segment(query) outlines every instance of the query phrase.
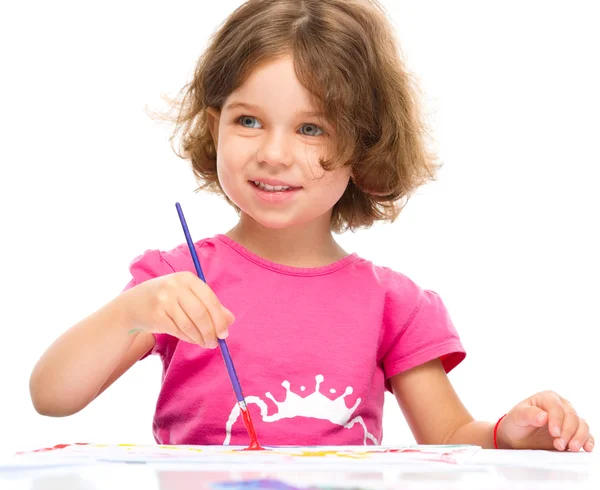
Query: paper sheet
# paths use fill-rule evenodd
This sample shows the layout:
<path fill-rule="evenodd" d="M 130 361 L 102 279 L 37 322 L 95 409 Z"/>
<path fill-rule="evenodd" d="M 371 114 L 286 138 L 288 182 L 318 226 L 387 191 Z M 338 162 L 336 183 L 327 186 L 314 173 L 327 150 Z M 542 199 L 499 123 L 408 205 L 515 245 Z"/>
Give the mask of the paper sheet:
<path fill-rule="evenodd" d="M 80 444 L 68 445 L 62 444 L 57 446 L 18 454 L 9 460 L 0 462 L 0 469 L 33 466 L 45 466 L 75 464 L 106 463 L 187 464 L 201 465 L 207 469 L 225 466 L 229 467 L 233 464 L 255 468 L 261 466 L 282 468 L 282 466 L 319 468 L 325 466 L 329 469 L 349 470 L 389 467 L 395 468 L 399 465 L 429 464 L 436 463 L 447 467 L 464 463 L 481 449 L 476 446 L 461 445 L 453 446 L 400 446 L 392 447 L 370 446 L 304 447 L 268 447 L 266 451 L 244 451 L 242 447 L 218 446 L 178 446 L 121 444 L 115 445 L 89 444 Z"/>

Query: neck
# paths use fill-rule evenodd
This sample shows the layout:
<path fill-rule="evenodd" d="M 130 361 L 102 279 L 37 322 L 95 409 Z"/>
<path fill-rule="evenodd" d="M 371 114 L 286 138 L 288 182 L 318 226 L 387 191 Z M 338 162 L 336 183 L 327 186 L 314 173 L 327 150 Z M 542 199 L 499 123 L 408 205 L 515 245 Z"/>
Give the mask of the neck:
<path fill-rule="evenodd" d="M 272 262 L 295 267 L 318 267 L 328 265 L 348 255 L 336 242 L 330 230 L 329 220 L 319 220 L 288 228 L 278 229 L 265 227 L 246 214 L 242 213 L 240 220 L 236 226 L 226 233 L 228 237 L 240 244 L 253 253 Z"/>

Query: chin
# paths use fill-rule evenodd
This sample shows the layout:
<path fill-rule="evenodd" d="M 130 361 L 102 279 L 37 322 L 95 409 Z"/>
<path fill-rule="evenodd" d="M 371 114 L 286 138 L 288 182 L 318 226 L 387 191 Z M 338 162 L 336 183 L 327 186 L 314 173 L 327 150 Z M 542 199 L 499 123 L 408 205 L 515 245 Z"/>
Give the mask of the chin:
<path fill-rule="evenodd" d="M 262 212 L 259 210 L 253 210 L 249 212 L 242 210 L 246 214 L 259 225 L 266 228 L 276 230 L 280 230 L 295 227 L 310 222 L 310 219 L 300 219 L 292 213 L 287 213 L 279 211 L 267 212 Z"/>
<path fill-rule="evenodd" d="M 265 217 L 261 217 L 251 216 L 257 223 L 266 228 L 273 229 L 285 229 L 300 224 L 296 221 L 287 219 L 279 218 L 274 218 L 270 219 Z"/>

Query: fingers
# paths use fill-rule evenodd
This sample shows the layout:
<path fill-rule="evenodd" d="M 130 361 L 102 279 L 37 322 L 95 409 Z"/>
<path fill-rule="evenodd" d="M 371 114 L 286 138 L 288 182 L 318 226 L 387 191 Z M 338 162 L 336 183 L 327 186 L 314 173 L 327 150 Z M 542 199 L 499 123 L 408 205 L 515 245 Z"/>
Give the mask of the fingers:
<path fill-rule="evenodd" d="M 231 311 L 225 307 L 223 306 L 226 316 L 228 323 L 228 325 L 230 325 L 235 321 L 235 317 Z M 227 336 L 226 334 L 225 338 Z"/>
<path fill-rule="evenodd" d="M 171 330 L 164 333 L 171 333 L 187 342 L 194 343 L 206 348 L 217 348 L 219 339 L 225 339 L 228 335 L 228 328 L 234 321 L 233 314 L 222 305 L 211 288 L 191 272 L 182 272 L 164 277 L 156 290 L 152 291 L 154 301 L 151 308 L 160 315 L 148 320 L 149 324 L 158 325 L 154 328 L 161 329 L 160 325 L 169 324 Z"/>
<path fill-rule="evenodd" d="M 205 348 L 213 348 L 213 335 L 210 333 L 214 330 L 208 313 L 203 305 L 189 289 L 185 288 L 180 291 L 177 299 L 179 308 L 184 312 L 186 318 L 181 319 L 183 323 L 178 324 L 179 329 L 189 336 L 194 339 L 197 344 Z"/>
<path fill-rule="evenodd" d="M 209 286 L 195 276 L 192 276 L 189 283 L 190 289 L 196 297 L 202 303 L 209 315 L 213 331 L 207 334 L 210 340 L 214 340 L 214 346 L 216 347 L 217 338 L 224 339 L 228 337 L 228 327 L 234 322 L 234 316 L 229 310 L 222 305 L 215 294 Z M 206 334 L 204 338 L 208 341 Z"/>
<path fill-rule="evenodd" d="M 173 335 L 189 343 L 203 345 L 204 345 L 204 339 L 191 320 L 180 306 L 178 303 L 169 310 L 164 310 L 171 324 L 171 328 L 174 330 Z"/>
<path fill-rule="evenodd" d="M 567 445 L 569 450 L 575 452 L 579 451 L 583 446 L 584 450 L 586 445 L 591 437 L 589 433 L 589 427 L 587 423 L 584 419 L 577 417 L 577 427 L 571 439 L 569 441 L 567 438 Z M 593 442 L 592 445 L 593 448 Z"/>
<path fill-rule="evenodd" d="M 185 328 L 190 330 L 194 329 L 200 333 L 203 341 L 200 345 L 203 347 L 212 349 L 217 347 L 217 339 L 214 325 L 210 314 L 205 304 L 195 295 L 191 289 L 187 288 L 183 288 L 179 295 L 178 300 L 181 307 L 185 312 L 191 321 Z"/>
<path fill-rule="evenodd" d="M 547 392 L 542 394 L 542 407 L 548 414 L 548 428 L 550 435 L 556 438 L 561 437 L 562 433 L 563 424 L 565 416 L 565 407 L 560 397 L 552 392 Z"/>
<path fill-rule="evenodd" d="M 572 411 L 568 409 L 564 411 L 563 423 L 560 432 L 560 437 L 554 440 L 554 447 L 561 451 L 565 450 L 568 446 L 571 450 L 579 450 L 583 442 L 584 441 L 579 441 L 579 447 L 575 449 L 575 441 L 573 441 L 573 437 L 580 426 L 580 418 Z M 585 434 L 587 440 L 587 431 Z M 582 433 L 581 437 L 583 437 Z"/>
<path fill-rule="evenodd" d="M 542 395 L 542 406 L 548 413 L 548 428 L 550 435 L 554 437 L 553 446 L 560 451 L 568 450 L 576 452 L 583 448 L 587 451 L 592 451 L 595 442 L 589 433 L 589 427 L 586 421 L 577 415 L 575 410 L 569 401 L 559 396 L 553 392 L 545 392 L 540 395 Z"/>
<path fill-rule="evenodd" d="M 585 451 L 590 452 L 593 450 L 594 446 L 594 438 L 590 435 L 588 438 L 587 443 L 586 441 L 583 447 Z"/>
<path fill-rule="evenodd" d="M 513 424 L 512 428 L 514 433 L 522 435 L 515 436 L 519 447 L 524 447 L 549 449 L 553 447 L 557 450 L 562 451 L 568 450 L 574 452 L 580 451 L 582 448 L 590 453 L 594 447 L 594 438 L 590 435 L 588 423 L 579 416 L 569 401 L 550 391 L 543 391 L 517 405 L 508 413 Z M 525 428 L 520 430 L 514 426 Z M 533 431 L 531 427 L 539 428 Z"/>
<path fill-rule="evenodd" d="M 525 427 L 532 426 L 537 427 L 541 427 L 545 425 L 548 419 L 548 413 L 537 406 L 530 405 L 528 406 L 519 407 L 518 415 L 515 419 L 515 423 L 520 426 Z"/>

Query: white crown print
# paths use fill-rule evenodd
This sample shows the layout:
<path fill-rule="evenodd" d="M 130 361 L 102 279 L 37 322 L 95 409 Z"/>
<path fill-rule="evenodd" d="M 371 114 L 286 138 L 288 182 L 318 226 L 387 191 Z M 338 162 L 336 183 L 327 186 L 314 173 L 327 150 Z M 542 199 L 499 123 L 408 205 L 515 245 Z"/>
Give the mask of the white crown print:
<path fill-rule="evenodd" d="M 281 384 L 286 390 L 286 394 L 285 399 L 281 402 L 277 402 L 270 392 L 266 392 L 266 397 L 273 401 L 277 405 L 278 412 L 272 415 L 267 417 L 273 420 L 279 420 L 285 418 L 291 418 L 299 416 L 310 417 L 329 421 L 338 425 L 345 425 L 361 402 L 361 398 L 357 399 L 353 407 L 347 408 L 344 398 L 348 395 L 353 393 L 353 388 L 349 385 L 342 395 L 333 400 L 327 397 L 320 392 L 320 386 L 324 380 L 324 376 L 319 374 L 315 377 L 316 383 L 315 391 L 304 398 L 291 391 L 289 381 L 285 380 Z"/>
<path fill-rule="evenodd" d="M 269 391 L 265 395 L 277 406 L 277 411 L 269 416 L 267 404 L 259 397 L 251 396 L 246 397 L 246 404 L 254 403 L 259 406 L 261 417 L 264 422 L 275 422 L 282 419 L 300 417 L 309 417 L 329 421 L 334 424 L 350 429 L 356 422 L 364 428 L 364 445 L 368 437 L 375 445 L 377 441 L 367 430 L 362 417 L 358 416 L 348 422 L 361 401 L 359 397 L 351 408 L 347 407 L 344 399 L 348 395 L 353 393 L 353 388 L 349 385 L 342 395 L 332 400 L 320 392 L 320 386 L 324 380 L 324 376 L 319 374 L 315 376 L 316 384 L 315 391 L 306 397 L 302 397 L 291 391 L 290 382 L 285 380 L 280 384 L 287 390 L 283 402 L 278 402 Z M 223 445 L 228 445 L 231 438 L 231 430 L 234 423 L 238 420 L 240 413 L 239 405 L 235 403 L 226 426 L 226 437 Z M 300 391 L 304 391 L 304 385 Z M 329 391 L 335 393 L 333 389 Z"/>

